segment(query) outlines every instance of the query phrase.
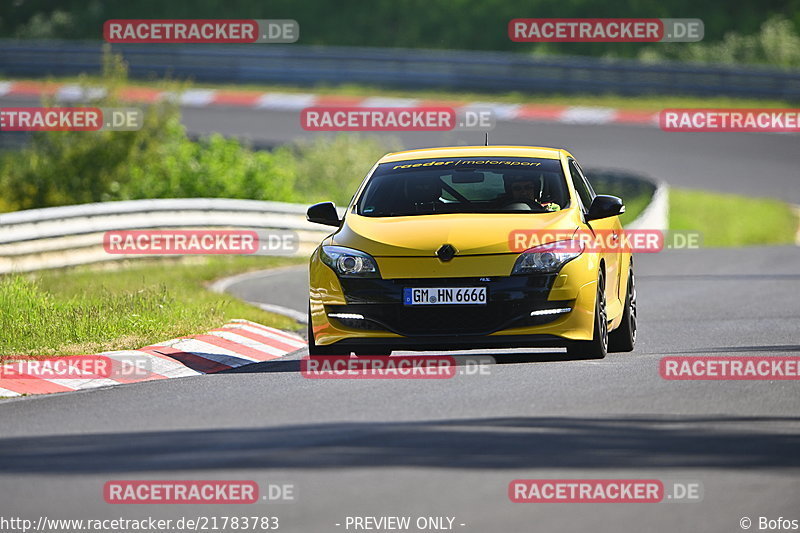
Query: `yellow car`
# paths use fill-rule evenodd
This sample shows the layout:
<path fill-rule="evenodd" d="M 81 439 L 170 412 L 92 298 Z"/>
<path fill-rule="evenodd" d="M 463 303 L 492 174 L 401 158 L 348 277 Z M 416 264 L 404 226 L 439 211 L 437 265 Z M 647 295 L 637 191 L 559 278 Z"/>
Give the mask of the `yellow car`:
<path fill-rule="evenodd" d="M 636 338 L 636 297 L 631 253 L 618 246 L 588 247 L 581 235 L 608 235 L 616 241 L 622 231 L 618 215 L 625 211 L 621 198 L 595 194 L 575 158 L 564 149 L 514 146 L 481 146 L 422 149 L 389 154 L 380 159 L 361 184 L 341 220 L 332 202 L 318 203 L 307 210 L 308 221 L 337 227 L 310 256 L 309 355 L 390 355 L 393 350 L 421 351 L 524 347 L 566 347 L 570 355 L 602 359 L 608 351 L 631 351 Z"/>

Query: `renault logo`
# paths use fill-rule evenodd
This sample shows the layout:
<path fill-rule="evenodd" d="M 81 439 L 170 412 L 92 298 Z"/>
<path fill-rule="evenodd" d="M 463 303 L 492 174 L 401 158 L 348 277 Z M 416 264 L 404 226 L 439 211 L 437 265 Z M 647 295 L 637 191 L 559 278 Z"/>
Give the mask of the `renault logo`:
<path fill-rule="evenodd" d="M 444 244 L 437 250 L 436 254 L 439 259 L 444 262 L 448 262 L 455 256 L 457 251 L 452 245 L 448 244 Z"/>

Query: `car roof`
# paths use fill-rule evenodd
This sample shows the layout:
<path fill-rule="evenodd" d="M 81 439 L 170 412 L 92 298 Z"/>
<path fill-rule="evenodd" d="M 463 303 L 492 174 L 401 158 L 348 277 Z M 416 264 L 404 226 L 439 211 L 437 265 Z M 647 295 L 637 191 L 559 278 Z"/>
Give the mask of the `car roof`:
<path fill-rule="evenodd" d="M 560 159 L 561 155 L 572 156 L 566 150 L 548 147 L 518 146 L 501 146 L 492 145 L 488 146 L 464 146 L 442 147 L 412 150 L 392 153 L 385 155 L 378 163 L 394 162 L 417 159 L 463 157 L 523 157 L 547 159 Z"/>

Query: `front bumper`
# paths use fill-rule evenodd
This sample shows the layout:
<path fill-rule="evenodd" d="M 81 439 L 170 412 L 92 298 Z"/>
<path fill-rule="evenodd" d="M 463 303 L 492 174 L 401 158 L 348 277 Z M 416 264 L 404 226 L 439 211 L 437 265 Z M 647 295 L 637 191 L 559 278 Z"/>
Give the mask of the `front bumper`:
<path fill-rule="evenodd" d="M 311 319 L 316 344 L 323 346 L 340 342 L 355 346 L 379 346 L 394 349 L 452 349 L 536 346 L 563 346 L 573 340 L 588 340 L 592 339 L 596 281 L 586 275 L 589 266 L 580 259 L 568 263 L 558 274 L 521 276 L 439 277 L 387 279 L 339 279 L 326 265 L 311 264 Z M 403 304 L 403 289 L 431 287 L 476 287 L 487 286 L 487 303 L 483 305 L 436 305 L 408 306 Z M 570 312 L 530 316 L 532 311 L 549 310 L 571 308 Z"/>
<path fill-rule="evenodd" d="M 386 280 L 378 279 L 341 279 L 347 305 L 326 305 L 325 310 L 329 320 L 339 328 L 367 331 L 383 331 L 411 337 L 430 337 L 456 335 L 485 336 L 508 328 L 534 326 L 549 323 L 559 318 L 556 314 L 531 315 L 532 311 L 572 308 L 574 302 L 567 300 L 548 301 L 548 295 L 557 275 L 467 278 L 435 278 Z M 487 287 L 488 302 L 483 305 L 403 305 L 403 289 L 407 287 L 419 288 L 442 287 Z"/>

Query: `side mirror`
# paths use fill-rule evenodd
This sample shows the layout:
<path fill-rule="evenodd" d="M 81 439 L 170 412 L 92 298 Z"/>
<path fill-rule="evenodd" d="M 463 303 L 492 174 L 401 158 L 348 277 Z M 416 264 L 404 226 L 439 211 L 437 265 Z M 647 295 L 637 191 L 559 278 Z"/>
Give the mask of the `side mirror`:
<path fill-rule="evenodd" d="M 592 203 L 585 218 L 587 222 L 593 220 L 602 219 L 614 216 L 619 215 L 625 212 L 625 207 L 622 200 L 618 197 L 609 195 L 597 195 L 592 202 Z"/>
<path fill-rule="evenodd" d="M 314 223 L 338 227 L 341 223 L 338 216 L 335 206 L 333 202 L 324 202 L 315 204 L 308 208 L 307 213 L 307 220 Z"/>

